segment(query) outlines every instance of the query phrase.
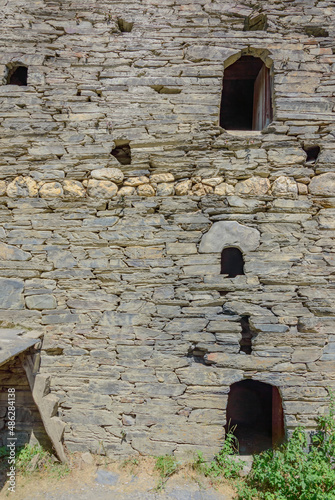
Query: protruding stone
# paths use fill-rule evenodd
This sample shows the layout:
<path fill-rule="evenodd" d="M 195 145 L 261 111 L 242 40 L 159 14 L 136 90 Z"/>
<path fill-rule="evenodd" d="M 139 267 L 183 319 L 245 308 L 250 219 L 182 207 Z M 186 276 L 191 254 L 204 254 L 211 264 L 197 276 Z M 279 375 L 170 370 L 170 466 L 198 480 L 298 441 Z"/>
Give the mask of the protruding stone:
<path fill-rule="evenodd" d="M 62 185 L 58 182 L 49 182 L 51 183 L 47 183 L 43 184 L 39 191 L 39 193 L 40 197 L 45 198 L 52 198 L 59 197 L 63 195 L 63 190 Z"/>
<path fill-rule="evenodd" d="M 191 192 L 197 196 L 204 196 L 212 192 L 213 192 L 213 187 L 206 185 L 205 185 L 202 183 L 198 183 L 194 185 Z"/>
<path fill-rule="evenodd" d="M 120 169 L 116 168 L 102 168 L 91 171 L 91 176 L 93 179 L 104 180 L 108 180 L 118 184 L 122 183 L 124 176 L 123 172 Z"/>
<path fill-rule="evenodd" d="M 312 179 L 309 185 L 309 190 L 311 194 L 316 195 L 331 197 L 331 196 L 335 196 L 335 173 L 328 172 L 323 174 L 316 176 Z"/>
<path fill-rule="evenodd" d="M 150 197 L 155 195 L 155 191 L 153 187 L 151 185 L 147 184 L 143 184 L 137 187 L 137 194 L 140 196 Z"/>
<path fill-rule="evenodd" d="M 246 195 L 261 196 L 266 194 L 269 190 L 271 185 L 269 179 L 257 176 L 255 176 L 240 182 L 236 184 L 235 189 L 236 194 L 240 195 L 242 194 Z"/>
<path fill-rule="evenodd" d="M 128 186 L 124 186 L 120 188 L 117 194 L 119 196 L 129 196 L 135 194 L 136 190 L 136 188 Z"/>
<path fill-rule="evenodd" d="M 214 187 L 215 187 L 223 183 L 223 177 L 215 177 L 213 178 L 208 178 L 202 179 L 202 183 L 209 186 Z"/>
<path fill-rule="evenodd" d="M 192 181 L 188 179 L 180 182 L 175 185 L 175 194 L 180 196 L 187 195 L 189 192 L 192 186 Z"/>
<path fill-rule="evenodd" d="M 162 173 L 158 174 L 152 174 L 150 177 L 150 181 L 153 183 L 166 183 L 173 182 L 174 180 L 174 175 L 170 173 Z"/>
<path fill-rule="evenodd" d="M 170 183 L 162 183 L 158 184 L 156 191 L 157 196 L 170 196 L 174 194 L 174 185 L 171 181 Z"/>
<path fill-rule="evenodd" d="M 132 415 L 128 415 L 124 414 L 123 416 L 122 414 L 122 424 L 126 426 L 130 426 L 134 425 L 136 420 L 134 416 Z"/>
<path fill-rule="evenodd" d="M 273 182 L 272 189 L 272 194 L 276 196 L 281 196 L 292 195 L 296 196 L 298 192 L 297 184 L 294 180 L 294 179 L 284 176 L 280 176 Z"/>
<path fill-rule="evenodd" d="M 228 183 L 222 182 L 221 184 L 217 185 L 214 189 L 214 194 L 215 194 L 222 196 L 233 195 L 234 193 L 234 187 Z"/>
<path fill-rule="evenodd" d="M 22 176 L 14 178 L 16 179 L 7 185 L 7 196 L 12 198 L 21 197 L 32 197 L 37 196 L 38 192 L 38 186 L 36 182 L 31 178 L 27 176 Z"/>
<path fill-rule="evenodd" d="M 86 192 L 82 184 L 78 181 L 73 180 L 69 180 L 65 179 L 63 185 L 64 196 L 69 196 L 77 198 L 82 198 L 86 196 Z"/>
<path fill-rule="evenodd" d="M 199 248 L 199 253 L 208 253 L 221 252 L 224 248 L 232 246 L 237 247 L 244 252 L 254 251 L 259 246 L 260 240 L 260 234 L 258 230 L 238 223 L 234 221 L 221 221 L 213 224 L 209 231 L 203 236 Z"/>
<path fill-rule="evenodd" d="M 300 183 L 299 182 L 297 183 L 298 193 L 300 195 L 307 195 L 308 193 L 308 188 L 306 184 Z"/>
<path fill-rule="evenodd" d="M 110 181 L 105 181 L 92 179 L 88 181 L 88 193 L 90 197 L 93 197 L 107 199 L 114 197 L 118 193 L 118 188 L 116 184 Z"/>
<path fill-rule="evenodd" d="M 137 187 L 143 184 L 148 184 L 149 182 L 149 178 L 146 176 L 141 176 L 139 177 L 131 177 L 127 179 L 124 183 L 125 186 Z"/>

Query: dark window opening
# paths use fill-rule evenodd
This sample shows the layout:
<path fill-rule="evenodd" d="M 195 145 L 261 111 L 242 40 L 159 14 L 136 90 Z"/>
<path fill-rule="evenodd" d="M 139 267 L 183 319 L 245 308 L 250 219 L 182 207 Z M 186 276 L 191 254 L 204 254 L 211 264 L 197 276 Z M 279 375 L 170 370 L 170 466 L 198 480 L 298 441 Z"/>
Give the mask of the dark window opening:
<path fill-rule="evenodd" d="M 131 164 L 131 151 L 130 147 L 129 142 L 128 142 L 116 146 L 111 152 L 112 155 L 116 158 L 119 163 L 123 165 L 127 165 Z"/>
<path fill-rule="evenodd" d="M 239 455 L 251 455 L 279 445 L 284 441 L 285 436 L 283 411 L 281 397 L 277 388 L 268 384 L 248 379 L 232 384 L 228 397 L 227 414 L 227 423 L 225 427 L 226 433 L 231 429 L 238 442 Z"/>
<path fill-rule="evenodd" d="M 27 86 L 27 81 L 28 71 L 27 67 L 23 66 L 18 66 L 16 67 L 11 69 L 8 74 L 7 79 L 7 84 L 13 85 L 26 86 Z"/>
<path fill-rule="evenodd" d="M 305 26 L 304 29 L 305 33 L 309 36 L 318 37 L 327 37 L 329 36 L 329 32 L 327 30 L 320 26 Z"/>
<path fill-rule="evenodd" d="M 244 275 L 244 263 L 242 253 L 238 248 L 233 247 L 229 247 L 222 250 L 221 257 L 221 274 L 228 275 L 229 278 L 233 278 L 239 275 Z"/>
<path fill-rule="evenodd" d="M 242 331 L 241 330 L 242 337 L 240 341 L 240 352 L 242 352 L 249 355 L 252 353 L 252 343 L 253 339 L 257 336 L 257 333 L 253 331 L 249 323 L 249 317 L 247 316 L 243 316 L 240 321 L 241 325 Z"/>
<path fill-rule="evenodd" d="M 304 151 L 305 151 L 307 155 L 306 162 L 315 162 L 317 159 L 319 155 L 320 151 L 320 147 L 318 146 L 308 146 L 304 147 Z"/>
<path fill-rule="evenodd" d="M 117 21 L 119 29 L 122 32 L 131 32 L 133 27 L 134 22 L 128 22 L 120 18 L 118 18 Z"/>
<path fill-rule="evenodd" d="M 242 56 L 239 60 L 225 69 L 224 74 L 220 118 L 220 126 L 228 130 L 261 130 L 271 122 L 273 117 L 272 106 L 272 96 L 270 70 L 264 64 L 261 59 L 250 56 Z"/>
<path fill-rule="evenodd" d="M 257 15 L 253 15 L 245 18 L 244 27 L 244 31 L 265 31 L 267 28 L 267 16 L 264 14 L 259 14 Z"/>

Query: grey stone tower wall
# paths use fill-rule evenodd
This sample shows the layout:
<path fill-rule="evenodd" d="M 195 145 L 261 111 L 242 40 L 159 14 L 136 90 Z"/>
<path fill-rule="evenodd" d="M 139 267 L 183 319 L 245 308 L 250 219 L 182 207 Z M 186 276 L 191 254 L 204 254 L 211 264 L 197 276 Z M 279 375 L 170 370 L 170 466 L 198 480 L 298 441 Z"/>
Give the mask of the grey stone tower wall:
<path fill-rule="evenodd" d="M 89 450 L 114 456 L 174 452 L 180 455 L 201 448 L 209 457 L 221 448 L 226 406 L 230 384 L 248 377 L 278 386 L 282 397 L 287 432 L 301 423 L 313 429 L 316 415 L 327 407 L 327 387 L 335 387 L 334 280 L 335 147 L 334 142 L 334 2 L 283 1 L 241 2 L 168 0 L 124 2 L 11 1 L 4 4 L 1 25 L 0 198 L 0 320 L 3 326 L 17 325 L 44 330 L 41 371 L 52 375 L 52 391 L 60 397 L 60 415 L 67 424 L 65 442 L 69 450 Z M 258 55 L 274 72 L 274 122 L 262 132 L 225 132 L 218 124 L 224 67 L 241 54 Z M 226 240 L 215 239 L 205 247 L 210 228 L 221 222 L 240 223 L 236 244 L 244 253 L 245 275 L 230 279 L 220 275 L 220 252 Z M 242 316 L 247 316 L 256 335 L 251 356 L 239 353 Z M 8 72 L 16 63 L 28 66 L 28 86 L 5 85 Z M 256 15 L 260 4 L 269 21 L 267 31 L 243 31 L 246 17 Z M 123 166 L 110 154 L 113 147 L 130 141 L 131 163 Z M 321 149 L 317 162 L 307 162 L 303 146 L 319 145 Z M 257 241 L 252 248 L 244 246 L 251 227 Z M 195 352 L 206 353 L 204 364 L 195 362 Z M 121 24 L 134 23 L 131 32 L 120 32 Z"/>

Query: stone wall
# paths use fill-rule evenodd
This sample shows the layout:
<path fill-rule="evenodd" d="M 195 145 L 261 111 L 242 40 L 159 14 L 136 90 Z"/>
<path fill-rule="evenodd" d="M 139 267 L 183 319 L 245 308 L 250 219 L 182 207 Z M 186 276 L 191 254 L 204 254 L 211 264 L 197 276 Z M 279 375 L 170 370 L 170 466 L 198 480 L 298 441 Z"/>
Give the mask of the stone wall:
<path fill-rule="evenodd" d="M 226 405 L 230 384 L 248 377 L 278 386 L 283 399 L 286 429 L 290 431 L 299 423 L 313 429 L 316 415 L 327 407 L 327 387 L 335 387 L 334 286 L 334 228 L 335 190 L 334 105 L 333 2 L 296 1 L 238 2 L 197 1 L 77 2 L 15 1 L 5 4 L 2 25 L 0 144 L 0 240 L 0 320 L 2 324 L 41 329 L 44 334 L 40 371 L 52 375 L 52 391 L 60 397 L 60 415 L 67 424 L 65 442 L 69 450 L 89 450 L 110 455 L 184 453 L 201 448 L 209 457 L 221 448 Z M 274 71 L 274 121 L 263 132 L 226 132 L 218 124 L 224 66 L 243 53 L 261 57 Z M 223 247 L 203 247 L 204 237 L 216 223 L 240 223 L 238 245 L 244 253 L 245 275 L 230 279 L 220 274 L 220 253 Z M 240 354 L 241 320 L 247 316 L 254 336 L 252 355 Z M 28 86 L 6 85 L 7 73 L 16 63 L 28 66 Z M 267 16 L 267 31 L 243 31 L 260 11 Z M 128 144 L 131 157 L 122 165 L 111 152 Z M 257 232 L 257 244 L 251 248 L 242 247 L 250 228 Z M 320 146 L 319 158 L 310 160 L 306 152 L 310 146 Z"/>

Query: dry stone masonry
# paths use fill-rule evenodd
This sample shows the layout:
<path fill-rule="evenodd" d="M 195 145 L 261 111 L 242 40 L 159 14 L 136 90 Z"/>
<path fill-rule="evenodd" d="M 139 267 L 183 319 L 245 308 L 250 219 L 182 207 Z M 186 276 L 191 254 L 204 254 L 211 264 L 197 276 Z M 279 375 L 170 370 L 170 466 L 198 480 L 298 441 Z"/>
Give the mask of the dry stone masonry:
<path fill-rule="evenodd" d="M 115 457 L 144 454 L 184 456 L 199 449 L 209 458 L 221 448 L 225 432 L 227 404 L 232 385 L 248 379 L 277 388 L 282 407 L 286 435 L 301 423 L 313 430 L 316 415 L 327 410 L 328 388 L 335 388 L 335 250 L 335 103 L 334 2 L 330 0 L 154 0 L 116 1 L 66 0 L 10 0 L 2 5 L 0 77 L 0 327 L 33 330 L 43 335 L 39 373 L 49 379 L 51 395 L 59 400 L 58 415 L 65 424 L 64 445 L 70 451 L 89 451 Z M 261 130 L 226 130 L 220 126 L 220 109 L 225 70 L 241 58 L 259 58 L 271 77 L 272 121 Z M 18 357 L 13 357 L 1 367 L 1 399 L 13 381 L 36 422 L 35 404 L 24 396 L 30 389 Z M 243 256 L 244 270 L 232 278 L 220 273 L 222 250 L 236 247 Z M 3 426 L 6 418 L 2 403 L 0 407 Z"/>

